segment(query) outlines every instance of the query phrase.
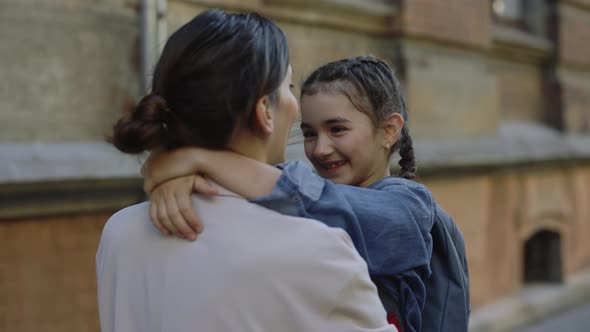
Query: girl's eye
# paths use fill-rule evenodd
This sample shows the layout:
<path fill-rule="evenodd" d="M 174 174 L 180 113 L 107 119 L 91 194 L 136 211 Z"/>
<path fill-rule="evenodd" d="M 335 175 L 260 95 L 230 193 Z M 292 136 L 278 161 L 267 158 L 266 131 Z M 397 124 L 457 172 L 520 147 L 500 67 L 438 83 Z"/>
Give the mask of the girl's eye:
<path fill-rule="evenodd" d="M 303 131 L 303 137 L 306 138 L 314 137 L 315 135 L 315 133 L 311 131 Z"/>
<path fill-rule="evenodd" d="M 333 127 L 330 129 L 331 133 L 336 134 L 341 133 L 347 130 L 347 128 L 343 127 Z"/>

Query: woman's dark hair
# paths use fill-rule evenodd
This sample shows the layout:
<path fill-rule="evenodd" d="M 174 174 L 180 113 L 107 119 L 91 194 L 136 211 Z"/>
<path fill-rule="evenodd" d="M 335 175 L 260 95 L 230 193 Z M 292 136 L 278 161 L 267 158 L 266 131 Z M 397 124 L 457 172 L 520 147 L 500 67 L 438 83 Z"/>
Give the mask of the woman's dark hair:
<path fill-rule="evenodd" d="M 133 154 L 155 149 L 171 149 L 182 146 L 193 145 L 216 149 L 225 149 L 236 125 L 251 125 L 252 114 L 257 101 L 268 94 L 273 104 L 278 100 L 278 88 L 285 77 L 289 66 L 289 51 L 285 35 L 273 22 L 256 14 L 231 14 L 219 9 L 211 9 L 197 16 L 174 33 L 168 40 L 155 68 L 151 93 L 143 97 L 132 112 L 124 116 L 116 123 L 111 141 L 121 151 Z"/>
<path fill-rule="evenodd" d="M 399 175 L 407 179 L 416 179 L 416 165 L 413 148 L 413 143 L 408 130 L 406 104 L 399 82 L 388 63 L 374 56 L 360 56 L 329 63 L 318 68 L 303 82 L 301 89 L 301 96 L 310 96 L 322 92 L 340 93 L 346 96 L 356 108 L 369 116 L 375 127 L 379 127 L 389 116 L 395 113 L 399 113 L 405 121 L 400 138 L 390 150 L 390 155 L 399 150 L 401 158 L 399 164 L 401 168 Z"/>

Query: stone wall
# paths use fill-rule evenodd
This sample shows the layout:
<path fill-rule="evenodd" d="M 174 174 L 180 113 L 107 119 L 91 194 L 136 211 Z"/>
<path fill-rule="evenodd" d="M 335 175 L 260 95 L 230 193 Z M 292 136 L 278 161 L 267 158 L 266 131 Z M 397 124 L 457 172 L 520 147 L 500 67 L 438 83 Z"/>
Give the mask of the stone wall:
<path fill-rule="evenodd" d="M 137 1 L 112 0 L 99 2 L 91 1 L 10 1 L 0 2 L 0 35 L 3 41 L 0 46 L 3 80 L 0 96 L 2 117 L 0 135 L 0 143 L 42 141 L 71 141 L 85 139 L 102 140 L 109 131 L 114 120 L 124 111 L 133 106 L 138 94 L 138 36 L 136 10 Z"/>
<path fill-rule="evenodd" d="M 587 105 L 590 101 L 590 44 L 584 41 L 590 40 L 590 7 L 587 1 L 566 1 L 559 4 L 558 9 L 561 24 L 558 33 L 559 42 L 558 63 L 557 71 L 562 85 L 563 118 L 565 130 L 571 134 L 590 134 L 590 109 Z"/>

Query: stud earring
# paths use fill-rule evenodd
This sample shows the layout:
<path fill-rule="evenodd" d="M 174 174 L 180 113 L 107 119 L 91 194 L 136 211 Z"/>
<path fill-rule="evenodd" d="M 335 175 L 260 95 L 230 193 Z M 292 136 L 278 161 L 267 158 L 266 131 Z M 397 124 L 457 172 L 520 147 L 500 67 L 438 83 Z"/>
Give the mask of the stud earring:
<path fill-rule="evenodd" d="M 386 149 L 390 149 L 390 144 L 388 143 L 385 144 Z"/>

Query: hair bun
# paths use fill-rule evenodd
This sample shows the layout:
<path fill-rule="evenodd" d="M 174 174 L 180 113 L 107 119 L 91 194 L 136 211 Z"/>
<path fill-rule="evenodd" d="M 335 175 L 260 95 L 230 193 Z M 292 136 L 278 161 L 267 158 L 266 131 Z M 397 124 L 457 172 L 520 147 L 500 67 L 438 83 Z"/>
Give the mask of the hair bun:
<path fill-rule="evenodd" d="M 167 116 L 166 115 L 169 111 L 166 101 L 162 96 L 151 93 L 142 98 L 132 112 L 121 119 L 115 124 L 111 141 L 119 150 L 126 153 L 135 154 L 148 150 L 152 150 L 161 147 L 166 130 L 165 125 Z"/>

